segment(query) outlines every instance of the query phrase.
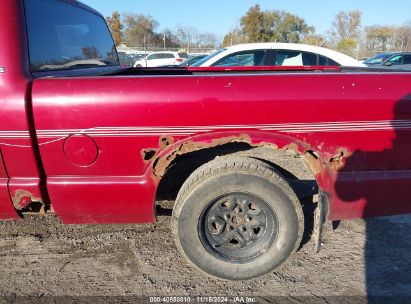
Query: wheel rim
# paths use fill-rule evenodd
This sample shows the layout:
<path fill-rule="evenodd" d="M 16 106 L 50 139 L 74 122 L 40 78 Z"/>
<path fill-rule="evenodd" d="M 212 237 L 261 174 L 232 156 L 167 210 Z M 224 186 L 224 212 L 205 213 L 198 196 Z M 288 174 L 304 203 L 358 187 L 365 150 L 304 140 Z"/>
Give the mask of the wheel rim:
<path fill-rule="evenodd" d="M 207 251 L 216 257 L 224 260 L 239 263 L 249 262 L 264 253 L 273 243 L 277 237 L 278 225 L 278 219 L 271 207 L 262 199 L 252 194 L 246 193 L 229 193 L 212 201 L 203 211 L 199 221 L 199 235 L 202 242 Z"/>

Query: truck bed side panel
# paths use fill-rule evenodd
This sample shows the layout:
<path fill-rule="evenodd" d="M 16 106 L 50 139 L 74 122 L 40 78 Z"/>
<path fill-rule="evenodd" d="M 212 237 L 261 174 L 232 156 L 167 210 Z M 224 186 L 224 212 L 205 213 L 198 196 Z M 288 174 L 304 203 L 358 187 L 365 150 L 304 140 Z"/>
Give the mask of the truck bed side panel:
<path fill-rule="evenodd" d="M 324 168 L 317 174 L 321 189 L 329 194 L 331 205 L 330 219 L 337 219 L 410 212 L 411 161 L 408 156 L 411 151 L 411 97 L 411 74 L 357 73 L 309 74 L 279 73 L 262 75 L 235 75 L 107 77 L 47 79 L 35 80 L 33 88 L 33 107 L 41 153 L 47 175 L 51 199 L 59 216 L 71 222 L 88 220 L 97 222 L 106 221 L 111 216 L 118 218 L 124 213 L 123 208 L 131 208 L 136 221 L 153 219 L 152 208 L 157 180 L 152 171 L 152 162 L 143 159 L 143 150 L 161 148 L 160 138 L 168 136 L 171 141 L 178 142 L 195 135 L 210 134 L 220 137 L 260 132 L 260 141 L 270 142 L 275 133 L 290 139 L 305 142 L 310 149 L 318 154 Z M 81 177 L 82 190 L 78 190 L 77 177 Z M 67 195 L 71 191 L 78 194 L 75 198 Z"/>

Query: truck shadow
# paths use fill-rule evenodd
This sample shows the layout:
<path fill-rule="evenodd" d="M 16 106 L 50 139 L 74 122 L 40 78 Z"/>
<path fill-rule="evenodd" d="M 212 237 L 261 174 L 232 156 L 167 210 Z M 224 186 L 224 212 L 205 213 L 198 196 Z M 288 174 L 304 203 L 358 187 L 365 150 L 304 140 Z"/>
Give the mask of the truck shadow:
<path fill-rule="evenodd" d="M 411 216 L 407 215 L 369 219 L 370 217 L 393 214 L 405 214 L 411 210 L 411 120 L 411 95 L 407 95 L 395 104 L 391 126 L 395 133 L 395 137 L 390 148 L 379 151 L 369 151 L 355 150 L 345 161 L 343 167 L 339 169 L 335 186 L 336 194 L 341 201 L 348 204 L 365 204 L 363 215 L 366 226 L 366 240 L 364 256 L 365 262 L 365 274 L 368 303 L 411 303 Z M 378 166 L 378 171 L 370 168 Z"/>

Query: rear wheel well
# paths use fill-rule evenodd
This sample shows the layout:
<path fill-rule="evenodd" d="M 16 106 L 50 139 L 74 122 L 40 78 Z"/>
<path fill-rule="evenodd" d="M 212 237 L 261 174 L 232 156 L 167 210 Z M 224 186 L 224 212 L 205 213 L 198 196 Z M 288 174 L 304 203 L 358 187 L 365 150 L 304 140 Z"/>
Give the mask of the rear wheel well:
<path fill-rule="evenodd" d="M 294 190 L 302 206 L 305 219 L 305 226 L 302 244 L 308 243 L 314 227 L 314 214 L 318 201 L 319 188 L 314 174 L 305 162 L 301 154 L 292 150 L 275 149 L 271 147 L 253 147 L 251 144 L 243 142 L 233 142 L 215 147 L 203 149 L 178 156 L 170 164 L 160 182 L 157 191 L 156 201 L 174 201 L 180 189 L 189 176 L 198 168 L 204 164 L 220 156 L 235 155 L 249 157 L 257 159 L 266 163 L 272 167 L 283 176 Z M 163 212 L 172 206 L 167 202 L 165 210 L 160 205 L 157 212 L 161 214 L 170 214 L 171 211 Z"/>
<path fill-rule="evenodd" d="M 232 142 L 220 146 L 203 149 L 178 156 L 171 162 L 167 169 L 158 186 L 156 200 L 175 200 L 177 196 L 178 192 L 185 181 L 197 168 L 219 156 L 222 156 L 249 150 L 254 149 L 250 144 L 243 142 Z"/>
<path fill-rule="evenodd" d="M 235 155 L 254 158 L 264 162 L 271 166 L 287 180 L 293 183 L 300 181 L 304 182 L 310 188 L 310 192 L 314 192 L 318 193 L 318 185 L 316 181 L 315 175 L 305 163 L 303 159 L 299 153 L 292 150 L 275 149 L 271 147 L 253 147 L 251 144 L 243 142 L 231 142 L 220 146 L 202 149 L 178 156 L 173 160 L 167 168 L 164 175 L 161 179 L 157 191 L 156 200 L 174 200 L 177 196 L 178 192 L 186 179 L 198 168 L 202 165 L 220 156 Z M 296 194 L 302 196 L 307 196 L 307 193 L 302 193 L 298 188 Z"/>

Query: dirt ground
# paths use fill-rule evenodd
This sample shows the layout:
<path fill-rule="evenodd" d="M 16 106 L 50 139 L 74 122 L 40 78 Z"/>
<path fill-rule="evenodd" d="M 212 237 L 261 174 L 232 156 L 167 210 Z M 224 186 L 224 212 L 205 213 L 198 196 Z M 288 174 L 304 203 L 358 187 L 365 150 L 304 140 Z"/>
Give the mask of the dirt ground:
<path fill-rule="evenodd" d="M 256 279 L 243 282 L 231 282 L 209 277 L 189 266 L 176 250 L 170 230 L 170 216 L 161 216 L 156 225 L 63 225 L 54 217 L 33 217 L 17 222 L 0 222 L 0 293 L 4 302 L 16 300 L 23 296 L 38 296 L 42 298 L 71 296 L 75 299 L 99 297 L 119 297 L 164 296 L 203 296 L 207 297 L 228 296 L 260 297 L 261 303 L 279 302 L 284 303 L 286 299 L 293 303 L 307 302 L 318 303 L 332 303 L 339 299 L 346 303 L 351 299 L 355 303 L 373 303 L 380 299 L 384 303 L 411 303 L 411 216 L 379 218 L 365 221 L 357 220 L 344 222 L 334 231 L 328 222 L 326 226 L 323 248 L 319 254 L 313 253 L 313 243 L 306 244 L 281 271 Z M 380 296 L 393 297 L 388 300 Z"/>

